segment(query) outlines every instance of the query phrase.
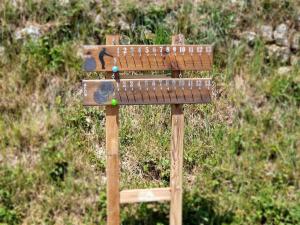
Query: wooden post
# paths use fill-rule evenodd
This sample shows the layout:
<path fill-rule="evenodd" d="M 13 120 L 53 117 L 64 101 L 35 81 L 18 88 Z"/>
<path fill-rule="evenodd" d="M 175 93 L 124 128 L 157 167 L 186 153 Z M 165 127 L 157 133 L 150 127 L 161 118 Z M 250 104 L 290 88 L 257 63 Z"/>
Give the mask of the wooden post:
<path fill-rule="evenodd" d="M 171 146 L 171 167 L 170 184 L 171 192 L 170 215 L 170 225 L 182 225 L 182 178 L 183 156 L 183 148 L 184 126 L 184 117 L 182 105 L 176 105 L 171 105 L 172 122 Z M 184 44 L 184 36 L 179 34 L 172 36 L 172 44 Z M 172 71 L 172 77 L 179 77 L 181 71 Z"/>
<path fill-rule="evenodd" d="M 106 143 L 107 165 L 106 173 L 107 175 L 107 225 L 120 225 L 120 191 L 119 184 L 120 174 L 119 151 L 119 106 L 106 106 Z M 106 44 L 108 45 L 119 44 L 119 39 L 120 39 L 119 35 L 106 35 Z M 107 77 L 111 76 L 112 73 L 107 73 Z"/>

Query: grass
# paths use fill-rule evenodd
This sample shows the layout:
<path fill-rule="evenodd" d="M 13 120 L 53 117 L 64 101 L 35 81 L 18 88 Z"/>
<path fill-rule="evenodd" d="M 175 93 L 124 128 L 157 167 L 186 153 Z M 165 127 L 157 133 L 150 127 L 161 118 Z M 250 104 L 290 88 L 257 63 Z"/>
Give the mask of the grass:
<path fill-rule="evenodd" d="M 181 32 L 185 35 L 187 43 L 213 43 L 215 47 L 214 70 L 209 74 L 187 72 L 185 76 L 211 76 L 217 87 L 216 97 L 211 105 L 184 105 L 185 116 L 184 159 L 184 195 L 183 224 L 300 224 L 300 175 L 299 171 L 300 147 L 300 117 L 299 110 L 300 100 L 299 67 L 295 66 L 288 74 L 277 74 L 279 64 L 275 61 L 265 61 L 265 44 L 257 39 L 252 49 L 244 41 L 237 47 L 230 47 L 236 31 L 246 26 L 251 27 L 258 23 L 268 22 L 274 15 L 293 21 L 300 4 L 295 1 L 258 1 L 256 5 L 251 4 L 232 7 L 231 2 L 213 1 L 179 3 L 175 1 L 155 5 L 133 1 L 119 1 L 117 7 L 108 0 L 97 3 L 76 0 L 64 5 L 55 1 L 23 1 L 16 7 L 8 0 L 0 4 L 1 26 L 0 45 L 5 48 L 5 53 L 0 59 L 0 224 L 105 224 L 106 215 L 105 172 L 105 116 L 103 108 L 86 108 L 82 106 L 80 80 L 84 78 L 97 78 L 104 75 L 82 73 L 79 46 L 83 44 L 99 44 L 105 42 L 105 34 L 120 33 L 134 44 L 157 44 L 170 43 L 170 35 Z M 122 174 L 121 189 L 169 186 L 170 172 L 169 144 L 170 140 L 170 106 L 129 106 L 121 108 L 120 150 Z M 141 204 L 122 206 L 122 224 L 168 224 L 169 204 Z M 51 26 L 38 40 L 29 39 L 16 40 L 14 34 L 18 27 L 24 27 L 27 21 Z M 129 23 L 129 29 L 119 32 L 121 20 Z M 100 21 L 95 21 L 96 15 L 100 15 Z"/>

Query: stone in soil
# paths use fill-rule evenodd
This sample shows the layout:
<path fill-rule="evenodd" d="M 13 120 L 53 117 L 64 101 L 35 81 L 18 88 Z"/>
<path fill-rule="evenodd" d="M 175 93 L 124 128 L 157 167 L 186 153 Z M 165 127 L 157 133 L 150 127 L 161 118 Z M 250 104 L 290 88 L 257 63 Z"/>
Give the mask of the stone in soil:
<path fill-rule="evenodd" d="M 264 42 L 268 43 L 273 42 L 274 38 L 273 37 L 273 27 L 269 25 L 262 25 L 260 28 L 260 34 Z"/>
<path fill-rule="evenodd" d="M 289 47 L 281 47 L 274 44 L 267 46 L 267 48 L 268 58 L 274 60 L 279 61 L 279 63 L 284 64 L 288 64 L 290 60 L 291 52 Z"/>
<path fill-rule="evenodd" d="M 289 46 L 288 36 L 288 32 L 289 30 L 287 25 L 283 23 L 279 25 L 278 25 L 275 30 L 274 33 L 274 38 L 277 45 L 282 46 L 287 46 L 285 47 Z"/>
<path fill-rule="evenodd" d="M 300 49 L 300 32 L 296 32 L 292 37 L 291 44 L 291 49 L 297 51 Z"/>

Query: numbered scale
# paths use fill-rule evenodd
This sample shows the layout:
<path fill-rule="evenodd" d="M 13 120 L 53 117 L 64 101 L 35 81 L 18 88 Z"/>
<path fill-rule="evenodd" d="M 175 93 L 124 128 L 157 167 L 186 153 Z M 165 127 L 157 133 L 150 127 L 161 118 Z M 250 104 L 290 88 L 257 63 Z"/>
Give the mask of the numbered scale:
<path fill-rule="evenodd" d="M 212 66 L 212 45 L 100 45 L 98 46 L 84 46 L 83 50 L 85 58 L 83 68 L 87 71 L 111 71 L 112 66 L 118 66 L 121 71 L 134 71 L 157 70 L 188 70 L 209 71 Z"/>
<path fill-rule="evenodd" d="M 107 105 L 135 105 L 158 104 L 180 104 L 207 103 L 211 101 L 212 88 L 211 79 L 209 78 L 161 78 L 159 79 L 132 79 L 116 80 L 112 79 L 102 80 L 83 80 L 83 104 L 88 106 Z"/>

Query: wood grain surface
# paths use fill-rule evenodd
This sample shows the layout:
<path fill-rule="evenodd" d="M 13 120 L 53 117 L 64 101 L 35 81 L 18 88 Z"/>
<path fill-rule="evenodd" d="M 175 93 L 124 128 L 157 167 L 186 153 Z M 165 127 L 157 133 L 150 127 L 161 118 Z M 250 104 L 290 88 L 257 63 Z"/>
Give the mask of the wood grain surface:
<path fill-rule="evenodd" d="M 169 216 L 170 225 L 182 225 L 182 193 L 183 159 L 183 150 L 184 128 L 184 116 L 182 104 L 172 104 L 171 107 L 171 149 L 170 154 L 171 152 L 170 181 L 171 196 L 170 209 L 170 218 Z M 184 36 L 179 34 L 172 36 L 172 44 L 184 44 Z M 173 79 L 178 78 L 182 71 L 173 71 L 172 74 Z M 201 95 L 201 100 L 206 98 Z"/>
<path fill-rule="evenodd" d="M 83 104 L 91 106 L 106 105 L 112 105 L 112 101 L 113 99 L 117 100 L 118 105 L 135 105 L 158 104 L 178 104 L 209 103 L 211 100 L 211 78 L 159 78 L 157 79 L 127 79 L 115 80 L 111 79 L 101 80 L 83 80 Z"/>
<path fill-rule="evenodd" d="M 119 106 L 106 106 L 106 153 L 107 165 L 106 169 L 107 183 L 107 225 L 120 225 L 120 188 L 119 190 L 120 182 L 120 171 L 119 148 Z M 106 44 L 119 44 L 120 35 L 106 35 Z"/>
<path fill-rule="evenodd" d="M 211 45 L 186 45 L 179 44 L 175 45 L 106 45 L 84 46 L 84 63 L 83 67 L 85 71 L 112 71 L 112 66 L 117 66 L 120 71 L 146 71 L 155 70 L 187 70 L 210 71 L 212 68 L 213 50 Z"/>
<path fill-rule="evenodd" d="M 170 201 L 171 196 L 170 192 L 170 188 L 152 188 L 148 189 L 140 189 L 124 190 L 120 192 L 120 202 L 124 204 L 124 203 L 128 203 L 147 202 L 153 202 Z"/>

